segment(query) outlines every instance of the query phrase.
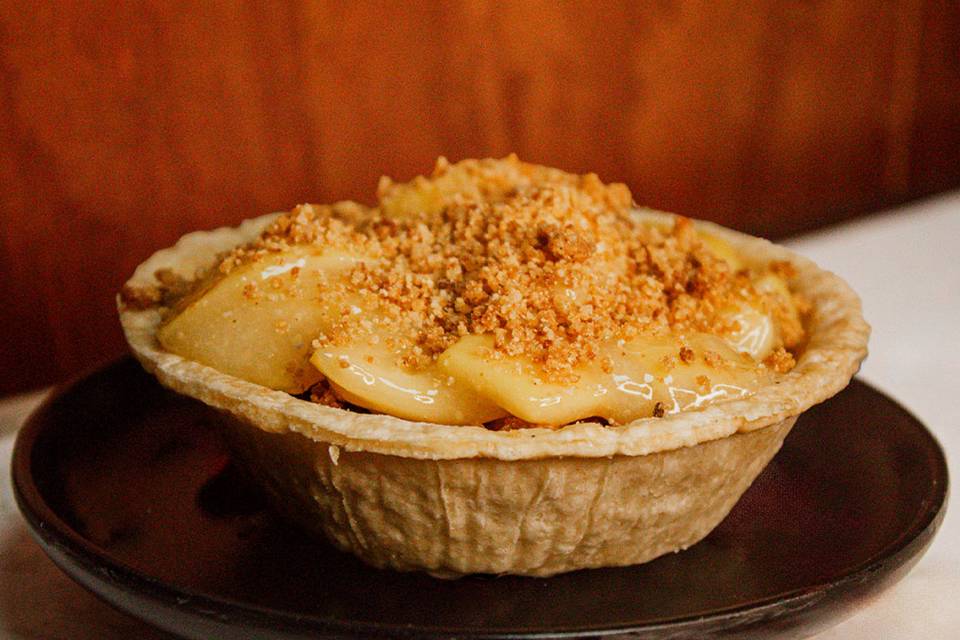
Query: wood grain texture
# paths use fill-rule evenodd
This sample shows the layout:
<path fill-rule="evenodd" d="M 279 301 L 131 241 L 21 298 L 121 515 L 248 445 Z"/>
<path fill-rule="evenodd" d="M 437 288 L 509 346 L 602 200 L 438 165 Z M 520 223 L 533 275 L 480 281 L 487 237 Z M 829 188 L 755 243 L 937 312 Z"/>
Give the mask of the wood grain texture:
<path fill-rule="evenodd" d="M 0 317 L 9 339 L 0 342 L 0 393 L 53 381 L 124 351 L 112 307 L 112 295 L 138 262 L 190 229 L 213 227 L 300 202 L 352 198 L 369 201 L 380 173 L 403 179 L 428 170 L 437 154 L 455 159 L 518 152 L 522 158 L 628 182 L 640 202 L 776 237 L 960 184 L 960 7 L 936 0 L 781 2 L 605 2 L 586 4 L 542 2 L 313 2 L 263 3 L 211 2 L 26 3 L 0 0 Z"/>

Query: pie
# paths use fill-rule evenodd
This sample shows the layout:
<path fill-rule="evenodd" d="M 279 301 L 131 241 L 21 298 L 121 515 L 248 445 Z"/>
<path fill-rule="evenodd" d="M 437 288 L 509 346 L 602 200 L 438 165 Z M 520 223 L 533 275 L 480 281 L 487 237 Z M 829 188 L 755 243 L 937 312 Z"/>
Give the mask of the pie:
<path fill-rule="evenodd" d="M 637 208 L 627 187 L 507 158 L 438 163 L 432 174 L 403 184 L 382 178 L 374 208 L 351 202 L 301 206 L 227 228 L 190 233 L 141 264 L 118 296 L 121 322 L 133 353 L 161 383 L 216 408 L 236 456 L 287 517 L 375 566 L 453 576 L 480 572 L 545 576 L 581 568 L 635 564 L 694 545 L 720 522 L 781 445 L 799 414 L 845 387 L 865 357 L 868 334 L 857 297 L 842 280 L 780 246 L 708 223 Z"/>

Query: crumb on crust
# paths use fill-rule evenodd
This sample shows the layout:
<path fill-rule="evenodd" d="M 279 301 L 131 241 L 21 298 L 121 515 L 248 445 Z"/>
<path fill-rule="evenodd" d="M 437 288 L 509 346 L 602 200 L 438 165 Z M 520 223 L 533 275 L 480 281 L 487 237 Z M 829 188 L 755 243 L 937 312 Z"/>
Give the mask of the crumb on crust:
<path fill-rule="evenodd" d="M 794 355 L 781 346 L 773 351 L 770 355 L 765 358 L 763 362 L 769 368 L 778 373 L 785 373 L 789 371 L 796 365 Z"/>
<path fill-rule="evenodd" d="M 179 275 L 170 269 L 159 269 L 153 274 L 157 284 L 133 286 L 128 283 L 121 288 L 120 299 L 124 308 L 140 310 L 158 306 L 169 306 L 185 296 L 195 288 L 200 276 L 198 275 L 193 278 L 186 278 Z"/>

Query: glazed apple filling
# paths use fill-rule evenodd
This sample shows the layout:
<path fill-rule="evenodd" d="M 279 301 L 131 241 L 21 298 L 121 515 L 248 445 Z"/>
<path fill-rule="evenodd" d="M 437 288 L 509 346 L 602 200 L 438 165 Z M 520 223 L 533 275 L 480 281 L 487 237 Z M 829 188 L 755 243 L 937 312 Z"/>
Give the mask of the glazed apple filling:
<path fill-rule="evenodd" d="M 355 407 L 416 421 L 504 428 L 563 425 L 591 418 L 615 425 L 701 407 L 709 403 L 747 395 L 794 366 L 792 353 L 803 340 L 802 302 L 788 289 L 789 265 L 752 263 L 721 239 L 698 232 L 690 221 L 677 216 L 671 224 L 654 224 L 637 215 L 627 187 L 521 162 L 512 156 L 502 160 L 468 160 L 452 166 L 441 158 L 432 175 L 401 184 L 382 179 L 375 208 L 357 204 L 303 205 L 276 219 L 255 242 L 224 255 L 218 267 L 198 277 L 190 292 L 170 306 L 157 338 L 165 349 L 242 379 L 339 407 Z"/>

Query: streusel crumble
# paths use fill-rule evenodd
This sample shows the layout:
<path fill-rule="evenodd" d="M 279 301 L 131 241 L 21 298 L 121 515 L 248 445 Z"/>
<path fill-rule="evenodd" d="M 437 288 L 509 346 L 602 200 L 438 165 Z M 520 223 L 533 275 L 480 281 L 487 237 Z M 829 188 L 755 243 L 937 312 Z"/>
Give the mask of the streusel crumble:
<path fill-rule="evenodd" d="M 382 179 L 375 208 L 346 201 L 332 205 L 301 205 L 278 217 L 253 242 L 230 251 L 171 312 L 173 320 L 159 336 L 173 351 L 187 352 L 219 369 L 216 354 L 207 355 L 177 318 L 239 269 L 257 264 L 261 277 L 242 276 L 241 294 L 247 305 L 282 307 L 281 299 L 325 308 L 309 322 L 298 321 L 299 315 L 270 318 L 274 333 L 294 336 L 299 346 L 293 361 L 281 363 L 295 380 L 266 385 L 296 391 L 307 384 L 324 384 L 311 395 L 327 405 L 345 402 L 414 419 L 486 422 L 510 415 L 525 423 L 557 426 L 593 415 L 617 423 L 743 394 L 773 374 L 786 372 L 795 364 L 791 351 L 803 340 L 802 303 L 787 288 L 788 264 L 750 264 L 719 239 L 699 234 L 690 220 L 677 215 L 671 224 L 653 224 L 638 217 L 628 188 L 621 184 L 603 184 L 595 174 L 579 176 L 522 162 L 512 155 L 502 160 L 469 160 L 451 165 L 441 157 L 431 176 L 402 184 Z M 604 395 L 613 389 L 640 398 L 627 410 L 623 397 L 615 407 L 567 395 Z M 509 388 L 511 372 L 550 392 L 519 400 Z M 384 390 L 401 391 L 428 408 L 379 398 L 378 380 Z M 479 399 L 475 411 L 443 411 L 444 394 L 452 407 L 470 394 Z M 671 379 L 685 372 L 690 381 L 673 388 Z M 497 372 L 497 380 L 482 380 L 485 367 Z M 689 403 L 677 399 L 677 394 L 691 394 Z M 324 266 L 310 262 L 322 253 Z"/>

